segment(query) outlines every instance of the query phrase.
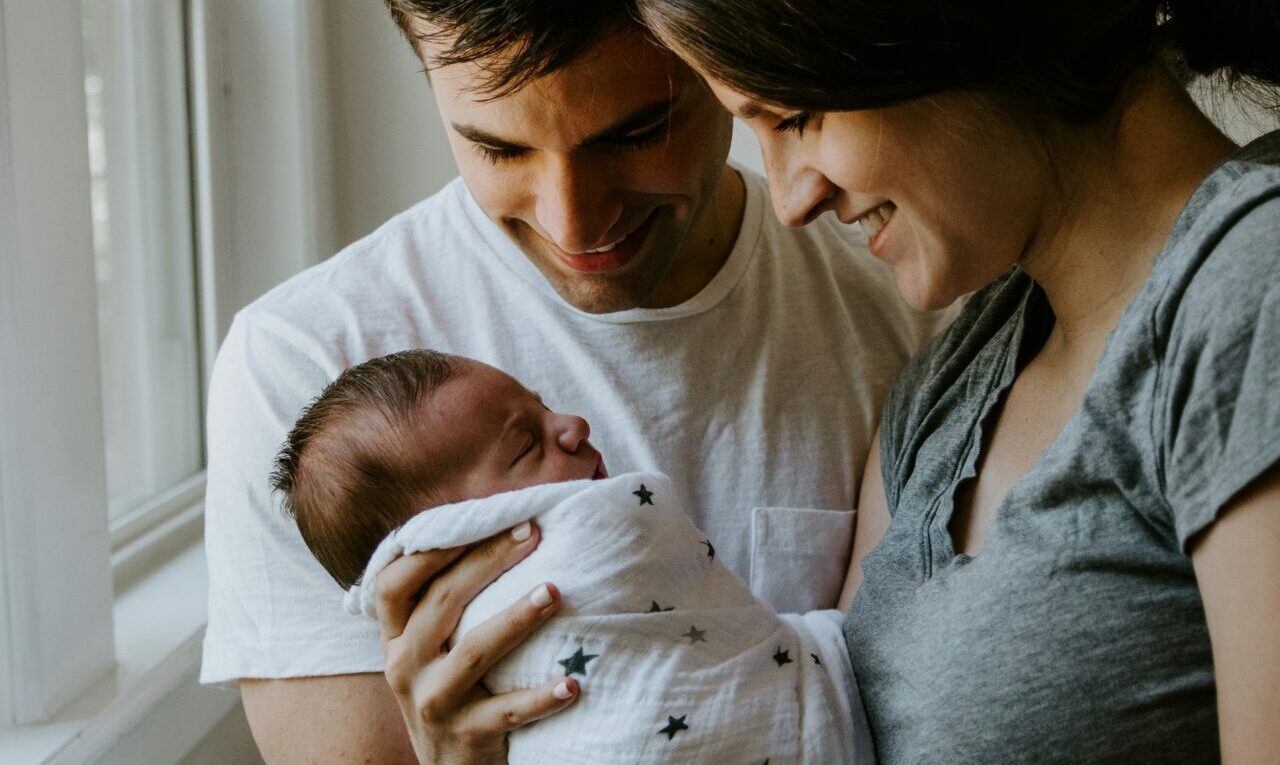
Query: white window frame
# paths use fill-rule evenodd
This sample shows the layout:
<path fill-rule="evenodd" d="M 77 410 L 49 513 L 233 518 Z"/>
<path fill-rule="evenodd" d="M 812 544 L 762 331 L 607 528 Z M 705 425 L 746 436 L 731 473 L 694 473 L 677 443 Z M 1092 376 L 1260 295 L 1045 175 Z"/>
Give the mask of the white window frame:
<path fill-rule="evenodd" d="M 108 528 L 100 394 L 79 0 L 0 0 L 0 359 L 0 579 L 0 760 L 11 765 L 129 761 L 151 744 L 132 731 L 153 730 L 177 708 L 189 710 L 181 726 L 169 725 L 148 762 L 176 761 L 219 723 L 238 697 L 194 686 L 205 619 L 206 574 L 201 544 L 203 476 L 197 476 Z M 324 4 L 306 0 L 189 0 L 190 94 L 202 359 L 205 376 L 235 311 L 290 275 L 332 254 L 334 247 Z M 158 629 L 154 613 L 167 615 Z"/>
<path fill-rule="evenodd" d="M 4 624 L 0 646 L 0 723 L 21 724 L 44 719 L 110 670 L 114 660 L 111 613 L 112 600 L 97 342 L 96 285 L 93 274 L 84 72 L 80 53 L 80 4 L 71 0 L 3 0 L 0 12 L 0 240 L 0 359 L 0 490 L 0 610 Z"/>

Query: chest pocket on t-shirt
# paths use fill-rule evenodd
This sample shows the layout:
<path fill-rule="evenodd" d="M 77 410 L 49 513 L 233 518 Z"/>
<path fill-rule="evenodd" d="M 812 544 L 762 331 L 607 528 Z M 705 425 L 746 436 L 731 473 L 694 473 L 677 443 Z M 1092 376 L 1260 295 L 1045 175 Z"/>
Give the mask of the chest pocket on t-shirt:
<path fill-rule="evenodd" d="M 752 510 L 751 554 L 749 586 L 753 593 L 780 613 L 798 613 L 835 607 L 847 571 L 854 525 L 854 513 L 850 511 L 779 507 L 757 507 Z"/>

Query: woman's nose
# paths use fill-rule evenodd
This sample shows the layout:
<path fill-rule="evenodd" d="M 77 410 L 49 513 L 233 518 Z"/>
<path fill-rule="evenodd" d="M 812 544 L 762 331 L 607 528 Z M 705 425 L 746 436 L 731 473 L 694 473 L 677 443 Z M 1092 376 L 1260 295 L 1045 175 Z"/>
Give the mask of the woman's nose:
<path fill-rule="evenodd" d="M 583 443 L 587 441 L 590 435 L 590 427 L 586 420 L 576 415 L 564 415 L 556 414 L 557 442 L 562 449 L 569 453 L 575 453 Z"/>
<path fill-rule="evenodd" d="M 788 226 L 797 227 L 809 224 L 824 212 L 832 208 L 838 188 L 822 174 L 812 169 L 805 169 L 787 175 L 782 182 L 782 188 L 775 187 L 771 191 L 774 202 L 775 212 L 780 221 Z"/>

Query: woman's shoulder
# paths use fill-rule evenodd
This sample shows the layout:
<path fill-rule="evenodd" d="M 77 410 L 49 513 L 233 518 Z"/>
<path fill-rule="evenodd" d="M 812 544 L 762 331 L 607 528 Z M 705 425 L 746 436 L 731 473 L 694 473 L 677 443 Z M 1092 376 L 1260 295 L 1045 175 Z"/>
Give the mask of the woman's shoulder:
<path fill-rule="evenodd" d="M 1280 239 L 1280 210 L 1275 203 L 1280 197 L 1280 129 L 1261 137 L 1233 153 L 1204 179 L 1175 222 L 1169 240 L 1159 258 L 1157 272 L 1160 265 L 1195 272 L 1206 262 L 1235 256 L 1239 253 L 1263 260 L 1274 255 L 1274 243 Z"/>
<path fill-rule="evenodd" d="M 1158 345 L 1176 344 L 1179 339 L 1234 325 L 1241 331 L 1252 332 L 1259 311 L 1275 292 L 1280 275 L 1280 130 L 1260 138 L 1236 152 L 1205 179 L 1176 222 L 1167 245 L 1158 258 L 1153 276 L 1157 281 L 1153 319 Z"/>

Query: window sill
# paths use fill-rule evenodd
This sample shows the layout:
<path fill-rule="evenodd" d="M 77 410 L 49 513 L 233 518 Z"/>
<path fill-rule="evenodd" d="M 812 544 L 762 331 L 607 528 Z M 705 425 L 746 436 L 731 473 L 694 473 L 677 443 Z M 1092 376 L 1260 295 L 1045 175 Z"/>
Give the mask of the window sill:
<path fill-rule="evenodd" d="M 207 735 L 239 701 L 236 694 L 198 688 L 196 681 L 207 614 L 207 574 L 199 522 L 184 543 L 117 593 L 114 608 L 116 663 L 115 669 L 46 723 L 0 729 L 0 758 L 8 765 L 77 765 L 94 762 L 116 749 L 141 747 L 177 753 L 169 762 L 177 762 Z M 147 728 L 148 719 L 163 716 L 178 706 L 182 709 L 180 724 L 164 726 L 162 736 L 151 735 L 146 742 L 128 740 Z"/>

